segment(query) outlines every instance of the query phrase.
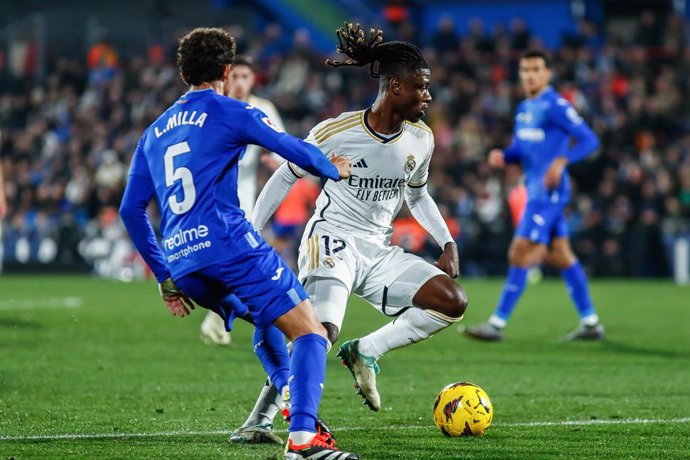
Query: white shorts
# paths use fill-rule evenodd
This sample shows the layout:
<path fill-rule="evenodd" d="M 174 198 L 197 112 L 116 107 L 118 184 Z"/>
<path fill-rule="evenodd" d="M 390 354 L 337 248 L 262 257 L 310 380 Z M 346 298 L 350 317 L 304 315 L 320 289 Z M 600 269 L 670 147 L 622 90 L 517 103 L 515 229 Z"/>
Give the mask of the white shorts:
<path fill-rule="evenodd" d="M 383 240 L 353 235 L 345 235 L 343 230 L 322 224 L 316 224 L 311 236 L 305 235 L 300 246 L 298 263 L 299 269 L 299 278 L 305 286 L 315 308 L 317 316 L 321 322 L 329 322 L 341 328 L 347 304 L 347 297 L 353 293 L 365 300 L 382 313 L 388 316 L 396 316 L 409 307 L 413 306 L 413 299 L 419 288 L 432 278 L 445 272 L 415 255 L 406 253 L 400 247 L 387 245 Z"/>

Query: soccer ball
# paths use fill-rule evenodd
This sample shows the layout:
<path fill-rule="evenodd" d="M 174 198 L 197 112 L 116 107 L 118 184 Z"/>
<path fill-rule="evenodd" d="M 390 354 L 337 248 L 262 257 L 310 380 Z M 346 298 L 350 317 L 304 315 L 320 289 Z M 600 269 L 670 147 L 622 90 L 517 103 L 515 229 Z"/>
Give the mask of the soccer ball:
<path fill-rule="evenodd" d="M 493 418 L 493 407 L 486 392 L 478 386 L 468 382 L 457 382 L 449 385 L 442 389 L 435 400 L 433 409 L 434 423 L 445 436 L 455 437 L 464 436 L 482 436 L 490 426 Z"/>

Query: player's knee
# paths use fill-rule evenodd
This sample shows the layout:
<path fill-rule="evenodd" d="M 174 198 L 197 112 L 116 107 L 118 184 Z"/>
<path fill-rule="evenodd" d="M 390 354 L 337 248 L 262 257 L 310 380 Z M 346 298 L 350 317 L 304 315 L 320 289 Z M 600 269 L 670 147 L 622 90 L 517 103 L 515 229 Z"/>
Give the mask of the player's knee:
<path fill-rule="evenodd" d="M 452 290 L 451 298 L 452 312 L 449 316 L 456 318 L 460 318 L 464 315 L 468 305 L 468 300 L 467 295 L 463 287 L 456 284 Z"/>
<path fill-rule="evenodd" d="M 467 308 L 468 302 L 467 295 L 464 289 L 459 285 L 454 282 L 447 286 L 443 293 L 439 311 L 445 315 L 452 318 L 459 318 L 463 316 Z"/>
<path fill-rule="evenodd" d="M 317 322 L 317 323 L 313 325 L 313 326 L 309 328 L 311 329 L 308 333 L 317 334 L 323 337 L 328 340 L 328 336 L 327 331 L 323 326 L 322 324 Z"/>
<path fill-rule="evenodd" d="M 329 340 L 332 345 L 336 343 L 338 339 L 339 335 L 339 328 L 335 325 L 331 323 L 327 322 L 323 322 L 322 325 L 326 331 L 327 335 L 327 339 Z"/>

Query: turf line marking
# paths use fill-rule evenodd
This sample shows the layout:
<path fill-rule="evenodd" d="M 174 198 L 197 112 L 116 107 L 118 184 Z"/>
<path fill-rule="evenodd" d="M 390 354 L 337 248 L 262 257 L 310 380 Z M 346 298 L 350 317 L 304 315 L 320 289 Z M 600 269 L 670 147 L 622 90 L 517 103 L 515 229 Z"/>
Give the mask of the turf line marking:
<path fill-rule="evenodd" d="M 0 311 L 23 310 L 27 310 L 43 308 L 76 308 L 81 307 L 83 303 L 83 299 L 76 297 L 65 297 L 61 298 L 32 299 L 10 300 L 0 300 Z"/>
<path fill-rule="evenodd" d="M 31 441 L 56 440 L 103 439 L 148 438 L 160 437 L 230 435 L 233 430 L 216 430 L 214 431 L 172 431 L 141 433 L 111 433 L 38 435 L 16 436 L 0 436 L 0 441 Z M 497 423 L 494 427 L 537 427 L 570 426 L 611 425 L 661 424 L 679 424 L 690 423 L 690 417 L 670 419 L 643 419 L 581 420 L 546 422 L 537 422 Z M 415 425 L 397 428 L 403 430 L 433 429 L 433 425 L 428 425 Z M 371 430 L 371 427 L 342 427 L 335 431 L 352 431 Z M 275 430 L 280 433 L 286 433 L 288 430 Z"/>

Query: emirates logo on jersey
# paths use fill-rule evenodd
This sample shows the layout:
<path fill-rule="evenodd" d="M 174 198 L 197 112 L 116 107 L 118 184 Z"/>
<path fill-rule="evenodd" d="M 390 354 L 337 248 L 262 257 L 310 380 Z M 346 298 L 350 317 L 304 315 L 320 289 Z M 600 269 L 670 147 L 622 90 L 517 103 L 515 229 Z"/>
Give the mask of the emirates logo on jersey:
<path fill-rule="evenodd" d="M 406 173 L 410 173 L 415 168 L 416 164 L 415 158 L 414 155 L 410 154 L 407 158 L 404 167 Z"/>

